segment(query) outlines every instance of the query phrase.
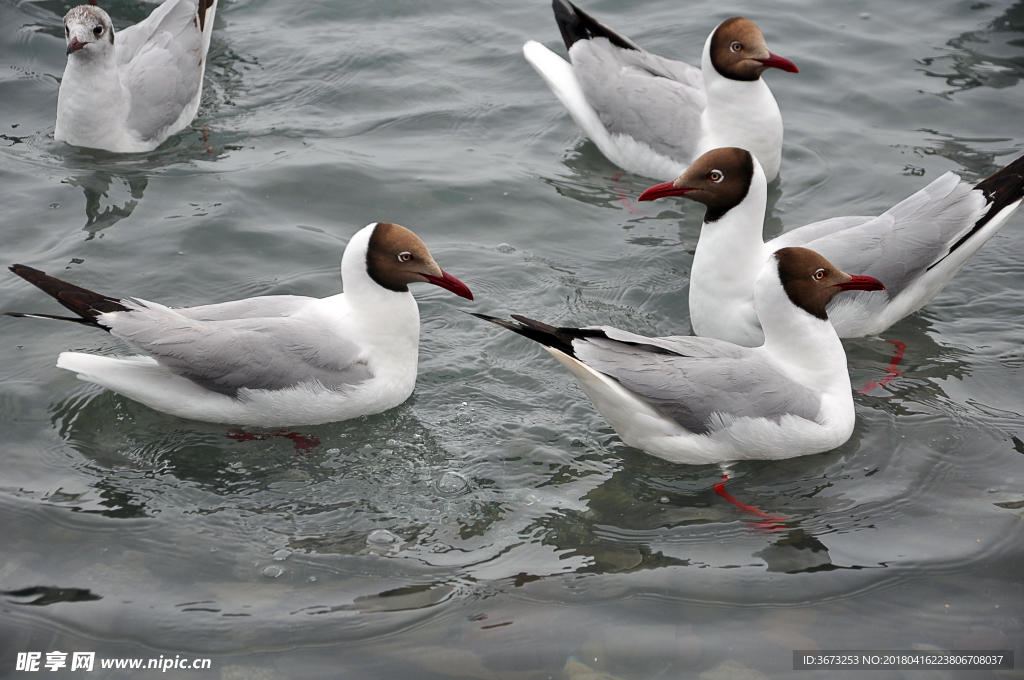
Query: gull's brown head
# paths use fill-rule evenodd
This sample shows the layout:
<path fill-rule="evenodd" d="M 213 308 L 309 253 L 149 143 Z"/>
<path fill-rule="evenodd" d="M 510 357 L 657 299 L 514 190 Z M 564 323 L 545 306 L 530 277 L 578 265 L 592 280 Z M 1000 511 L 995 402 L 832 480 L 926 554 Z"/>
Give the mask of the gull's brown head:
<path fill-rule="evenodd" d="M 780 282 L 788 297 L 793 304 L 820 319 L 827 320 L 826 307 L 837 294 L 846 291 L 870 291 L 885 290 L 885 286 L 879 280 L 869 276 L 850 275 L 840 270 L 819 254 L 809 249 L 797 247 L 779 249 L 773 256 L 777 262 Z"/>
<path fill-rule="evenodd" d="M 434 260 L 424 242 L 409 229 L 395 223 L 377 223 L 369 239 L 367 250 L 366 265 L 369 276 L 380 286 L 396 292 L 407 292 L 409 283 L 427 282 L 450 291 L 463 298 L 473 300 L 473 295 L 464 283 L 443 271 Z"/>
<path fill-rule="evenodd" d="M 704 204 L 708 208 L 704 221 L 713 223 L 746 198 L 754 173 L 754 159 L 747 150 L 736 148 L 719 148 L 708 152 L 700 157 L 676 180 L 650 187 L 641 194 L 639 201 L 647 201 L 670 196 L 680 196 Z"/>
<path fill-rule="evenodd" d="M 732 80 L 745 81 L 756 81 L 767 68 L 778 68 L 786 72 L 799 73 L 797 67 L 789 60 L 771 53 L 759 28 L 755 23 L 742 17 L 733 17 L 723 22 L 715 30 L 711 38 L 710 51 L 711 62 L 716 71 L 724 77 Z"/>

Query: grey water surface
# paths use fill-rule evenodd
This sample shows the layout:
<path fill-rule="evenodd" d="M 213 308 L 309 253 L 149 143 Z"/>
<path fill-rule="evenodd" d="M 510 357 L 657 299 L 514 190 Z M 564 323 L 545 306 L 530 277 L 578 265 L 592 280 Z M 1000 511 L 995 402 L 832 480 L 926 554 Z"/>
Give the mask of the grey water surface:
<path fill-rule="evenodd" d="M 71 148 L 52 138 L 57 91 L 64 64 L 63 1 L 0 0 L 0 263 L 25 263 L 107 294 L 189 306 L 265 294 L 332 295 L 340 290 L 339 261 L 347 238 L 369 221 L 392 220 L 416 230 L 444 268 L 473 288 L 474 304 L 427 285 L 415 290 L 423 317 L 419 382 L 410 401 L 381 415 L 314 427 L 244 432 L 170 417 L 78 380 L 53 366 L 60 351 L 125 352 L 116 338 L 76 325 L 0 316 L 0 591 L 0 677 L 34 677 L 14 669 L 17 653 L 92 651 L 100 658 L 211 657 L 210 671 L 136 672 L 133 677 L 436 679 L 810 678 L 824 673 L 792 670 L 792 649 L 1010 649 L 1024 669 L 1024 214 L 1016 215 L 933 302 L 879 337 L 845 341 L 855 390 L 883 381 L 897 341 L 907 346 L 895 380 L 855 397 L 858 424 L 849 443 L 823 455 L 733 465 L 728 492 L 780 521 L 742 513 L 714 492 L 720 467 L 671 465 L 624 445 L 556 362 L 535 344 L 461 313 L 522 314 L 559 324 L 610 324 L 647 334 L 689 333 L 686 285 L 703 209 L 678 200 L 636 204 L 635 197 L 656 180 L 620 172 L 588 142 L 520 53 L 524 40 L 537 39 L 564 55 L 548 2 L 319 1 L 224 0 L 217 16 L 202 106 L 193 127 L 150 153 L 123 156 Z M 802 72 L 765 74 L 782 108 L 787 133 L 781 177 L 770 189 L 769 236 L 833 214 L 878 214 L 950 169 L 976 182 L 1024 153 L 1024 2 L 992 0 L 720 1 L 594 0 L 583 7 L 654 52 L 695 63 L 710 28 L 738 13 L 759 23 L 773 52 L 794 60 Z M 44 294 L 3 270 L 0 311 L 60 312 Z M 120 28 L 144 18 L 153 6 L 137 0 L 102 2 Z M 1017 672 L 934 672 L 926 677 L 1024 677 Z M 919 677 L 891 670 L 853 677 Z M 97 666 L 89 677 L 128 677 Z"/>

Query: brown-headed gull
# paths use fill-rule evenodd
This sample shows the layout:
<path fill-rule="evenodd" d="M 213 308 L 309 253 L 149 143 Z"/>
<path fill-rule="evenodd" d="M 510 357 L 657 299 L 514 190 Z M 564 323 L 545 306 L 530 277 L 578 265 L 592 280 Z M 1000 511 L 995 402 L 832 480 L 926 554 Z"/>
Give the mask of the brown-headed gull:
<path fill-rule="evenodd" d="M 969 258 L 1005 224 L 1024 199 L 1024 156 L 973 187 L 950 171 L 879 216 L 835 217 L 793 229 L 765 243 L 763 237 L 767 190 L 765 174 L 755 157 L 741 148 L 716 149 L 702 156 L 678 179 L 646 189 L 638 200 L 651 200 L 668 196 L 681 196 L 707 206 L 690 273 L 689 308 L 694 334 L 749 346 L 761 345 L 763 335 L 754 304 L 754 282 L 770 254 L 783 247 L 803 246 L 821 253 L 844 270 L 871 275 L 885 283 L 886 292 L 861 293 L 837 299 L 828 310 L 839 337 L 851 338 L 881 333 L 895 322 L 921 308 L 943 289 Z"/>
<path fill-rule="evenodd" d="M 149 151 L 190 124 L 197 113 L 201 97 L 203 78 L 218 0 L 166 0 L 144 20 L 115 33 L 110 16 L 97 6 L 83 5 L 71 9 L 64 18 L 68 60 L 58 94 L 55 139 L 77 146 L 123 153 Z"/>
<path fill-rule="evenodd" d="M 772 255 L 760 270 L 755 285 L 755 302 L 765 333 L 764 345 L 752 349 L 713 339 L 678 336 L 651 338 L 610 327 L 557 328 L 513 314 L 518 323 L 476 314 L 540 343 L 574 375 L 585 393 L 625 443 L 672 462 L 692 464 L 718 463 L 743 459 L 781 459 L 830 450 L 846 442 L 853 432 L 855 415 L 845 353 L 825 310 L 838 293 L 851 290 L 881 290 L 883 285 L 874 278 L 844 274 L 815 252 L 801 248 L 785 248 Z"/>
<path fill-rule="evenodd" d="M 391 409 L 410 397 L 416 381 L 419 335 L 419 311 L 407 284 L 427 281 L 472 301 L 472 294 L 465 284 L 441 270 L 422 241 L 410 230 L 392 223 L 374 223 L 358 231 L 346 246 L 341 265 L 344 293 L 325 298 L 276 295 L 174 310 L 136 297 L 121 300 L 80 288 L 23 265 L 12 265 L 11 270 L 47 293 L 78 316 L 72 318 L 41 314 L 7 313 L 11 315 L 67 320 L 104 329 L 133 346 L 141 355 L 114 357 L 72 352 L 61 353 L 56 366 L 160 411 L 195 420 L 261 426 L 310 425 L 347 419 Z"/>
<path fill-rule="evenodd" d="M 523 49 L 526 59 L 540 74 L 577 123 L 608 159 L 626 170 L 646 176 L 666 179 L 677 176 L 703 152 L 726 145 L 747 148 L 758 157 L 770 181 L 779 173 L 784 128 L 778 104 L 760 74 L 772 67 L 796 74 L 799 69 L 790 61 L 770 53 L 760 29 L 749 19 L 733 17 L 716 26 L 705 42 L 700 68 L 652 54 L 603 25 L 567 0 L 553 0 L 553 9 L 572 64 L 537 42 L 528 40 Z"/>

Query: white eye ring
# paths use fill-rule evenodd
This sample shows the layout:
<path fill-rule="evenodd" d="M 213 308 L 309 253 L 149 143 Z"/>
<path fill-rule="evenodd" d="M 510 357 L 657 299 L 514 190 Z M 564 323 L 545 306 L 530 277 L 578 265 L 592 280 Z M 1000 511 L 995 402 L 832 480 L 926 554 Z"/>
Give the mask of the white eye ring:
<path fill-rule="evenodd" d="M 826 270 L 823 268 L 819 268 L 821 269 L 816 270 L 813 276 L 816 281 L 820 281 L 824 278 L 826 274 Z"/>
<path fill-rule="evenodd" d="M 733 41 L 730 46 L 730 50 L 735 53 L 740 52 L 743 48 L 743 44 L 738 41 Z"/>
<path fill-rule="evenodd" d="M 717 183 L 721 183 L 724 179 L 724 175 L 720 170 L 714 169 L 708 173 L 707 178 L 712 182 Z"/>
<path fill-rule="evenodd" d="M 410 252 L 405 251 L 397 255 L 399 262 L 405 263 L 410 261 L 414 258 Z"/>

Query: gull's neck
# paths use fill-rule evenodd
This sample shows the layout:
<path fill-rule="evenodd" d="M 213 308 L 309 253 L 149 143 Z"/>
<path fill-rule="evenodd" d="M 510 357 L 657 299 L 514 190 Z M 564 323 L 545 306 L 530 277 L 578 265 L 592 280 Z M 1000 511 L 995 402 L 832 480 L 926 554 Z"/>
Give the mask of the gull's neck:
<path fill-rule="evenodd" d="M 845 351 L 839 338 L 830 321 L 821 319 L 794 305 L 785 291 L 779 279 L 776 263 L 773 257 L 762 269 L 754 287 L 755 305 L 765 337 L 763 349 L 787 376 L 809 387 L 847 396 L 851 391 Z"/>
<path fill-rule="evenodd" d="M 377 336 L 405 344 L 412 343 L 413 347 L 418 346 L 419 328 L 418 306 L 410 291 L 398 292 L 386 289 L 373 280 L 367 271 L 367 252 L 374 225 L 370 225 L 357 232 L 346 247 L 341 266 L 344 303 L 355 316 L 367 336 Z"/>
<path fill-rule="evenodd" d="M 753 174 L 747 196 L 715 222 L 707 222 L 702 225 L 691 269 L 689 296 L 691 320 L 695 333 L 699 336 L 712 337 L 747 346 L 756 346 L 761 344 L 752 298 L 755 281 L 769 254 L 762 235 L 767 198 L 767 187 L 763 171 L 755 159 Z M 737 316 L 747 320 L 742 323 Z"/>
<path fill-rule="evenodd" d="M 73 54 L 69 56 L 58 94 L 57 119 L 55 138 L 75 145 L 96 148 L 109 148 L 126 135 L 126 123 L 130 101 L 126 90 L 121 80 L 114 48 L 92 55 Z"/>
<path fill-rule="evenodd" d="M 782 118 L 777 102 L 762 77 L 754 81 L 737 81 L 722 76 L 711 63 L 710 48 L 712 32 L 706 41 L 702 56 L 701 68 L 707 97 L 707 104 L 702 114 L 702 128 L 704 133 L 695 158 L 712 149 L 726 147 L 739 147 L 750 151 L 762 165 L 767 181 L 773 181 L 780 170 L 783 132 Z"/>

